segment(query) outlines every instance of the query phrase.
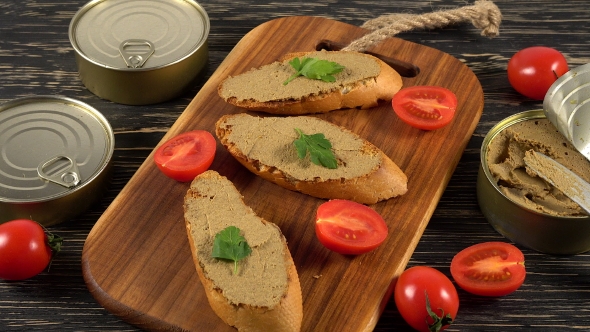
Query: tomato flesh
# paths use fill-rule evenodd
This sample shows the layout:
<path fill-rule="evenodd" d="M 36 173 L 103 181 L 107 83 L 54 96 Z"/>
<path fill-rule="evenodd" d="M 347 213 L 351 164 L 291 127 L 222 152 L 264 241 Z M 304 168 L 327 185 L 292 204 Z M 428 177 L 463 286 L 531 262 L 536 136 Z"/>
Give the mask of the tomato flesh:
<path fill-rule="evenodd" d="M 459 298 L 455 287 L 448 277 L 436 269 L 426 266 L 415 266 L 404 271 L 397 280 L 394 289 L 394 298 L 398 311 L 407 323 L 416 330 L 425 332 L 432 331 L 440 331 L 446 329 L 456 317 L 459 307 Z M 437 317 L 436 321 L 428 312 L 428 306 Z M 429 307 L 426 302 L 426 297 L 428 297 Z M 433 324 L 437 328 L 432 328 Z"/>
<path fill-rule="evenodd" d="M 519 249 L 509 243 L 499 242 L 485 242 L 468 247 L 457 254 L 453 259 L 451 263 L 451 274 L 458 285 L 463 289 L 473 294 L 485 296 L 503 296 L 512 293 L 521 286 L 525 279 L 526 273 L 524 262 L 524 255 Z"/>
<path fill-rule="evenodd" d="M 17 219 L 0 224 L 0 278 L 7 280 L 22 280 L 30 278 L 42 272 L 48 265 L 52 256 L 52 250 L 47 243 L 47 237 L 42 227 L 37 223 L 31 220 L 25 219 Z"/>
<path fill-rule="evenodd" d="M 166 175 L 171 178 L 181 182 L 192 181 L 195 177 L 208 169 L 214 160 L 216 149 L 216 141 L 212 134 L 203 130 L 196 130 L 177 135 L 160 146 L 156 151 L 154 156 L 154 160 L 158 168 Z"/>
<path fill-rule="evenodd" d="M 454 116 L 457 105 L 457 99 L 455 94 L 451 90 L 436 86 L 413 86 L 401 90 L 395 94 L 392 100 L 392 106 L 394 111 L 401 120 L 410 125 L 419 129 L 426 130 L 434 130 L 445 126 L 450 123 Z"/>
<path fill-rule="evenodd" d="M 386 238 L 388 233 L 388 229 L 386 224 L 382 217 L 375 211 L 367 206 L 353 201 L 335 199 L 324 203 L 317 209 L 315 227 L 316 235 L 321 243 L 327 248 L 340 254 L 355 255 L 366 253 L 378 247 Z"/>
<path fill-rule="evenodd" d="M 523 95 L 536 100 L 543 100 L 548 90 L 555 81 L 569 70 L 567 61 L 563 55 L 558 51 L 552 48 L 540 46 L 535 46 L 520 50 L 512 56 L 508 63 L 507 69 L 508 79 L 513 88 L 518 92 Z"/>

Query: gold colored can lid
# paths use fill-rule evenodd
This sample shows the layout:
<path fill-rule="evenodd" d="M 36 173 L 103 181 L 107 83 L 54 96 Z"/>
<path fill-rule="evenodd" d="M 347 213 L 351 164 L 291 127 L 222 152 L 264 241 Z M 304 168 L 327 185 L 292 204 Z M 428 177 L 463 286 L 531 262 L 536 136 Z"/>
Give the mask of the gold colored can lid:
<path fill-rule="evenodd" d="M 199 50 L 206 43 L 210 27 L 208 16 L 201 6 L 192 1 L 180 0 L 94 0 L 82 7 L 74 17 L 70 25 L 70 40 L 76 52 L 87 60 L 103 67 L 126 70 L 156 69 L 180 61 Z"/>
<path fill-rule="evenodd" d="M 114 150 L 114 136 L 109 123 L 98 111 L 88 105 L 66 97 L 39 96 L 17 99 L 0 105 L 0 202 L 9 204 L 24 203 L 38 203 L 66 196 L 89 184 L 100 175 L 110 161 Z"/>

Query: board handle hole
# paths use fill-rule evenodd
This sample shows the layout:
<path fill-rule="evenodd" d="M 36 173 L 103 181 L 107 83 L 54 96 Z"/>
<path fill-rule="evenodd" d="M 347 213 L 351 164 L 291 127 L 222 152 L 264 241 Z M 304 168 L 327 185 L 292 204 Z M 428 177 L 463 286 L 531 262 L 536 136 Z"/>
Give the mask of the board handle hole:
<path fill-rule="evenodd" d="M 386 63 L 394 69 L 403 77 L 407 77 L 409 78 L 417 76 L 420 72 L 420 68 L 410 63 L 403 61 L 379 54 L 368 51 L 364 53 L 374 56 L 378 58 Z M 316 50 L 318 51 L 322 50 L 333 51 L 338 51 L 344 48 L 347 45 L 329 40 L 325 39 L 316 44 Z"/>

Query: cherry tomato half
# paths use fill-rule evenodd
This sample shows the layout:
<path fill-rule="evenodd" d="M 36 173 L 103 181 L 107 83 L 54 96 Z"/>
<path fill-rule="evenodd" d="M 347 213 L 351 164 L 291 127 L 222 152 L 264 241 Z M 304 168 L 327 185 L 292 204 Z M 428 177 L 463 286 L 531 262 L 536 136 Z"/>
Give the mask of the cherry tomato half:
<path fill-rule="evenodd" d="M 426 130 L 432 130 L 440 128 L 450 123 L 454 116 L 457 105 L 457 99 L 455 94 L 448 89 L 436 86 L 412 86 L 401 90 L 395 94 L 392 100 L 392 106 L 394 111 L 401 120 L 410 125 L 419 129 Z"/>
<path fill-rule="evenodd" d="M 317 210 L 315 228 L 316 234 L 320 242 L 327 248 L 338 253 L 353 255 L 362 254 L 371 251 L 380 245 L 385 239 L 388 233 L 388 229 L 386 224 L 382 217 L 375 211 L 367 206 L 353 201 L 335 199 L 322 204 Z"/>
<path fill-rule="evenodd" d="M 569 70 L 567 62 L 564 56 L 558 51 L 552 48 L 540 46 L 535 46 L 520 50 L 509 60 L 507 68 L 508 79 L 513 88 L 523 95 L 536 100 L 543 100 L 548 90 L 555 81 Z"/>
<path fill-rule="evenodd" d="M 165 142 L 155 151 L 154 160 L 159 169 L 166 175 L 171 178 L 181 182 L 191 181 L 198 175 L 208 169 L 214 160 L 216 149 L 216 141 L 212 134 L 207 131 L 201 130 L 196 130 L 180 134 Z"/>
<path fill-rule="evenodd" d="M 448 277 L 438 270 L 431 267 L 423 266 L 415 266 L 404 271 L 400 276 L 396 282 L 394 292 L 394 299 L 399 312 L 406 322 L 416 330 L 425 332 L 432 331 L 441 331 L 447 328 L 455 318 L 457 314 L 459 306 L 459 298 L 455 287 Z"/>
<path fill-rule="evenodd" d="M 47 267 L 51 260 L 53 253 L 59 251 L 62 242 L 62 238 L 51 234 L 46 234 L 42 226 L 34 221 L 26 219 L 17 219 L 0 224 L 0 278 L 7 280 L 22 280 L 30 278 L 40 273 Z"/>
<path fill-rule="evenodd" d="M 521 286 L 525 279 L 526 273 L 524 262 L 524 255 L 518 248 L 508 243 L 500 242 L 484 242 L 464 249 L 457 254 L 452 260 L 450 270 L 455 282 L 463 289 L 473 294 L 485 296 L 502 296 L 513 292 Z"/>

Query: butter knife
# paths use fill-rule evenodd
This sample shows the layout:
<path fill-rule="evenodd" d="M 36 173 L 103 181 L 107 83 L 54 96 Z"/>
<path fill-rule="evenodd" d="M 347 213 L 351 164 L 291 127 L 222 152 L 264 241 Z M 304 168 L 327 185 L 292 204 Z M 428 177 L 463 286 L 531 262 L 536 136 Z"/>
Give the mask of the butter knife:
<path fill-rule="evenodd" d="M 530 150 L 525 153 L 524 161 L 527 166 L 541 177 L 554 186 L 579 205 L 590 216 L 590 184 L 567 168 L 553 159 L 541 153 Z"/>

